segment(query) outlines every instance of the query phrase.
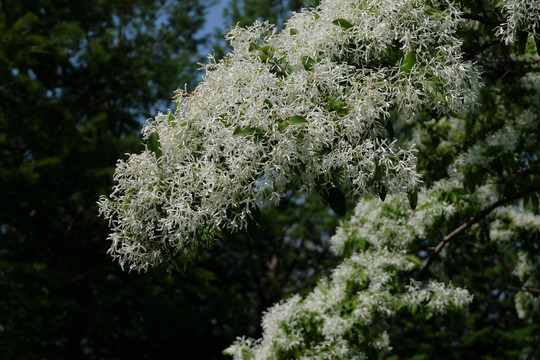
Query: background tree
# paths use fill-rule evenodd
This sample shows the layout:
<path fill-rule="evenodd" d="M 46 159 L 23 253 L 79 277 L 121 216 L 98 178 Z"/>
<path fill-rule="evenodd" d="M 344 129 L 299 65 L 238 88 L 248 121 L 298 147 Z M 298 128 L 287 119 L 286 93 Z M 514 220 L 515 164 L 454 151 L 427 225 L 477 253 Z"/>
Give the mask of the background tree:
<path fill-rule="evenodd" d="M 492 356 L 491 347 L 475 340 L 486 328 L 475 320 L 485 303 L 486 292 L 495 291 L 499 302 L 507 289 L 516 291 L 513 303 L 518 317 L 534 319 L 538 310 L 538 288 L 536 238 L 520 235 L 538 229 L 536 152 L 537 96 L 527 97 L 537 85 L 537 26 L 540 21 L 540 9 L 537 3 L 507 1 L 478 8 L 455 2 L 348 3 L 328 0 L 312 12 L 294 16 L 280 35 L 263 22 L 246 29 L 234 28 L 227 34 L 234 52 L 222 61 L 209 64 L 206 80 L 192 93 L 177 93 L 178 112 L 158 115 L 144 130 L 146 150 L 118 164 L 113 194 L 100 200 L 102 214 L 112 220 L 111 253 L 123 266 L 143 270 L 177 254 L 189 254 L 225 232 L 249 228 L 249 218 L 256 219 L 256 204 L 287 196 L 287 186 L 319 192 L 339 214 L 346 210 L 339 188 L 349 181 L 355 194 L 378 195 L 384 203 L 388 190 L 408 190 L 408 200 L 392 194 L 384 204 L 375 199 L 360 201 L 349 222 L 342 224 L 331 241 L 333 249 L 346 259 L 304 297 L 294 296 L 272 307 L 263 319 L 261 340 L 241 339 L 226 351 L 238 359 L 320 357 L 338 358 L 391 356 L 391 339 L 422 319 L 440 325 L 459 315 L 445 315 L 449 309 L 458 309 L 474 300 L 467 287 L 476 292 L 482 304 L 470 314 L 460 314 L 468 320 L 467 337 L 459 337 L 446 327 L 432 335 L 450 349 L 447 356 Z M 479 318 L 495 317 L 499 342 L 505 342 L 504 355 L 536 356 L 536 326 L 506 317 L 509 303 L 501 303 L 502 310 L 490 310 Z M 418 195 L 408 152 L 384 146 L 397 132 L 404 150 L 412 140 L 426 153 L 425 160 L 442 155 L 447 166 L 432 173 L 426 168 L 427 184 Z M 498 76 L 478 98 L 490 120 L 465 106 L 475 92 L 476 68 L 462 58 L 462 39 L 473 42 L 467 56 L 485 64 L 485 77 Z M 448 247 L 466 233 L 479 250 L 474 259 L 448 258 Z M 521 98 L 497 98 L 505 92 L 504 78 L 513 70 L 499 71 L 499 67 L 517 60 L 512 92 Z M 436 356 L 437 350 L 428 343 L 414 341 L 424 347 L 418 357 Z M 487 280 L 469 270 L 486 268 L 500 277 Z M 487 32 L 475 23 L 460 21 L 463 11 L 465 18 L 491 25 Z M 500 285 L 502 270 L 516 285 Z M 497 57 L 483 61 L 483 50 Z M 424 125 L 442 138 L 426 135 Z M 452 148 L 437 150 L 440 143 Z M 467 268 L 463 278 L 457 274 Z M 495 20 L 486 19 L 492 12 Z"/>
<path fill-rule="evenodd" d="M 209 4 L 201 1 L 71 2 L 3 1 L 0 5 L 0 165 L 1 202 L 0 217 L 0 351 L 5 359 L 74 358 L 78 359 L 149 358 L 177 356 L 187 359 L 222 358 L 221 352 L 239 334 L 260 335 L 259 319 L 265 309 L 288 292 L 295 292 L 309 284 L 317 274 L 328 268 L 333 260 L 327 257 L 329 237 L 336 222 L 324 207 L 291 199 L 276 209 L 262 209 L 261 221 L 272 231 L 261 232 L 253 225 L 251 233 L 225 239 L 214 249 L 201 253 L 195 266 L 189 267 L 184 274 L 161 271 L 140 275 L 124 273 L 106 254 L 107 223 L 97 217 L 96 199 L 108 190 L 118 154 L 140 151 L 139 129 L 144 119 L 173 106 L 167 101 L 176 88 L 188 82 L 188 89 L 195 85 L 197 62 L 201 60 L 196 47 L 203 42 L 195 36 L 204 22 L 204 11 Z"/>
<path fill-rule="evenodd" d="M 160 275 L 132 281 L 130 275 L 119 273 L 106 257 L 103 237 L 107 228 L 96 217 L 96 198 L 107 189 L 118 153 L 140 151 L 137 134 L 142 120 L 167 103 L 163 102 L 180 83 L 193 83 L 193 67 L 198 58 L 196 32 L 202 24 L 205 3 L 197 1 L 92 1 L 88 2 L 42 1 L 1 1 L 0 6 L 0 147 L 1 220 L 0 349 L 4 358 L 113 358 L 131 356 L 149 358 L 169 350 L 164 339 L 176 337 L 151 330 L 168 323 L 172 327 L 175 317 L 155 311 L 167 307 L 167 302 L 160 298 L 159 291 L 172 280 Z"/>

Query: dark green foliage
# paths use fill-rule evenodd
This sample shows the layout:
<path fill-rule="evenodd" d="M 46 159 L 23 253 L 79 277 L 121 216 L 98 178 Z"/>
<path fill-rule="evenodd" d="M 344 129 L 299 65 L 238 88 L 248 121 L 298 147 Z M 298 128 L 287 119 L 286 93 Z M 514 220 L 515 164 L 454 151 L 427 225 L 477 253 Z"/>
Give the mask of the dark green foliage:
<path fill-rule="evenodd" d="M 164 356 L 173 350 L 173 340 L 197 341 L 197 335 L 207 331 L 201 326 L 189 330 L 176 324 L 195 321 L 197 303 L 188 297 L 197 295 L 195 285 L 179 289 L 176 281 L 161 273 L 141 278 L 123 272 L 106 256 L 108 227 L 97 216 L 96 199 L 110 189 L 113 170 L 118 154 L 141 151 L 141 145 L 137 135 L 142 121 L 154 113 L 156 105 L 162 108 L 180 83 L 193 82 L 193 70 L 197 61 L 195 32 L 202 23 L 204 3 L 197 1 L 8 1 L 0 1 L 0 183 L 0 313 L 0 356 L 4 359 L 63 359 L 150 358 Z M 209 358 L 217 349 L 207 349 Z M 176 312 L 183 305 L 186 311 Z"/>
<path fill-rule="evenodd" d="M 335 213 L 340 216 L 345 216 L 346 212 L 346 200 L 345 196 L 340 189 L 336 188 L 337 187 L 333 187 L 328 190 L 328 202 L 330 206 Z"/>
<path fill-rule="evenodd" d="M 289 119 L 288 117 L 288 123 L 291 125 L 300 125 L 308 123 L 307 119 L 301 116 L 297 115 L 293 116 L 292 115 Z"/>
<path fill-rule="evenodd" d="M 324 206 L 287 199 L 276 209 L 262 209 L 262 215 L 253 220 L 248 233 L 239 235 L 223 234 L 215 247 L 202 253 L 183 274 L 156 269 L 148 274 L 126 273 L 106 254 L 108 227 L 97 215 L 97 197 L 110 191 L 115 162 L 119 155 L 143 150 L 138 134 L 142 121 L 155 114 L 156 108 L 164 112 L 175 89 L 186 82 L 193 88 L 198 58 L 195 34 L 202 24 L 206 2 L 192 0 L 176 1 L 10 1 L 0 1 L 0 184 L 0 282 L 0 358 L 5 359 L 155 359 L 163 358 L 206 359 L 222 358 L 221 353 L 239 334 L 258 336 L 261 313 L 285 294 L 311 286 L 314 278 L 333 264 L 334 260 L 328 257 L 328 240 L 337 222 Z M 151 134 L 146 147 L 160 157 L 159 138 Z M 304 120 L 295 116 L 289 124 L 300 127 Z"/>
<path fill-rule="evenodd" d="M 409 200 L 410 208 L 413 210 L 415 210 L 418 202 L 418 192 L 415 190 L 411 190 L 413 191 L 408 191 L 407 194 Z"/>

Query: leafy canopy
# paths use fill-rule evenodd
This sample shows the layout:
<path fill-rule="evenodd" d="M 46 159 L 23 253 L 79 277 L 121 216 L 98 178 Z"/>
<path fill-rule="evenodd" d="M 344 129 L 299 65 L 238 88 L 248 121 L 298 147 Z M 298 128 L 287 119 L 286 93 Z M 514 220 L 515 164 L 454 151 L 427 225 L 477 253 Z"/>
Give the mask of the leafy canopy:
<path fill-rule="evenodd" d="M 270 308 L 262 320 L 263 333 L 259 339 L 240 338 L 224 352 L 238 359 L 322 358 L 364 358 L 391 357 L 391 353 L 446 358 L 492 355 L 496 340 L 477 338 L 496 327 L 495 338 L 504 341 L 505 356 L 535 356 L 538 343 L 539 274 L 538 269 L 538 192 L 540 188 L 538 158 L 538 66 L 540 14 L 539 2 L 511 0 L 479 4 L 448 1 L 325 1 L 311 10 L 292 15 L 280 33 L 267 23 L 258 22 L 247 28 L 234 27 L 227 36 L 233 50 L 229 56 L 217 62 L 210 56 L 205 79 L 192 93 L 176 92 L 176 111 L 158 115 L 143 128 L 146 150 L 118 163 L 112 195 L 100 197 L 100 212 L 111 224 L 111 255 L 129 269 L 144 270 L 179 256 L 185 261 L 226 232 L 243 231 L 261 206 L 279 203 L 291 190 L 321 197 L 338 215 L 348 214 L 347 197 L 359 199 L 354 212 L 337 230 L 331 242 L 334 251 L 345 259 L 306 296 L 296 295 Z M 416 332 L 415 338 L 438 339 L 448 351 L 441 354 L 426 345 L 418 355 L 415 342 L 406 339 Z M 469 306 L 469 313 L 451 312 Z"/>

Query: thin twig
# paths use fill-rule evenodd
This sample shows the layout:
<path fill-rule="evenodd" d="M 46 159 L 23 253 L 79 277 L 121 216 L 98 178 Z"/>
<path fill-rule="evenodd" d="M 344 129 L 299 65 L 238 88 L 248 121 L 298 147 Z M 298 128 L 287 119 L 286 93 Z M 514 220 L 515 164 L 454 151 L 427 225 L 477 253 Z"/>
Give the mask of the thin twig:
<path fill-rule="evenodd" d="M 527 292 L 535 294 L 540 294 L 540 289 L 533 288 L 525 286 L 517 287 L 509 286 L 511 287 L 506 287 L 510 290 L 520 291 Z"/>

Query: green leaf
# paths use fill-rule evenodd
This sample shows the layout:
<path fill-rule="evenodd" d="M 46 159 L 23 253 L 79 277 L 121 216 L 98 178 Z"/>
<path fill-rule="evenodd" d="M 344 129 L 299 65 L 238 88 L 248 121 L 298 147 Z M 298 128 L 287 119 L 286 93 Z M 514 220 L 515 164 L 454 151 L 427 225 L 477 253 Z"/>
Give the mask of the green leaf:
<path fill-rule="evenodd" d="M 299 33 L 297 29 L 291 28 L 290 31 L 290 35 L 293 36 L 298 34 Z"/>
<path fill-rule="evenodd" d="M 281 119 L 279 119 L 278 122 L 278 131 L 282 132 L 284 129 L 290 125 L 288 122 Z"/>
<path fill-rule="evenodd" d="M 354 243 L 350 242 L 357 248 L 355 249 L 362 250 L 366 250 L 368 244 L 366 240 L 364 239 L 358 239 Z M 349 254 L 349 255 L 352 254 L 352 250 Z"/>
<path fill-rule="evenodd" d="M 410 72 L 411 68 L 416 64 L 416 60 L 415 53 L 414 51 L 410 51 L 404 59 L 402 63 L 401 70 L 402 71 L 406 72 Z"/>
<path fill-rule="evenodd" d="M 291 125 L 296 125 L 307 124 L 308 122 L 304 117 L 297 115 L 296 115 L 289 118 L 288 121 Z"/>
<path fill-rule="evenodd" d="M 327 286 L 323 285 L 324 284 L 320 281 L 318 281 L 316 287 L 324 294 L 328 293 L 328 289 L 329 290 Z"/>
<path fill-rule="evenodd" d="M 407 194 L 409 200 L 410 208 L 413 210 L 415 210 L 417 205 L 418 199 L 418 195 L 417 190 L 412 190 L 414 191 L 408 191 Z"/>
<path fill-rule="evenodd" d="M 358 271 L 356 276 L 361 279 L 363 283 L 367 282 L 369 279 L 367 275 L 368 274 L 366 274 L 362 271 Z"/>
<path fill-rule="evenodd" d="M 233 132 L 233 135 L 236 136 L 242 136 L 254 134 L 257 130 L 255 127 L 251 127 L 249 126 L 245 127 L 237 126 Z"/>
<path fill-rule="evenodd" d="M 446 96 L 444 90 L 444 88 L 440 81 L 441 80 L 437 77 L 433 77 L 434 81 L 427 81 L 425 82 L 425 86 L 428 92 L 432 95 L 438 100 L 442 102 L 446 102 Z"/>
<path fill-rule="evenodd" d="M 401 298 L 396 302 L 396 310 L 398 311 L 403 308 L 406 304 L 406 300 L 405 300 Z"/>
<path fill-rule="evenodd" d="M 523 31 L 523 30 L 517 32 L 517 37 L 518 41 L 517 44 L 519 53 L 523 55 L 524 53 L 525 55 L 527 40 L 529 35 L 527 31 Z"/>
<path fill-rule="evenodd" d="M 386 49 L 386 59 L 390 65 L 394 65 L 397 61 L 398 59 L 396 55 L 396 50 L 399 52 L 399 49 L 396 49 L 393 46 L 389 45 Z"/>
<path fill-rule="evenodd" d="M 346 200 L 345 196 L 341 191 L 341 190 L 335 187 L 333 187 L 329 189 L 328 194 L 328 202 L 331 208 L 337 215 L 341 216 L 345 216 L 346 212 Z"/>
<path fill-rule="evenodd" d="M 333 21 L 332 20 L 332 24 L 339 26 L 340 26 L 345 29 L 348 29 L 354 26 L 349 22 L 347 20 L 343 19 L 339 18 L 341 19 L 337 19 Z"/>
<path fill-rule="evenodd" d="M 384 165 L 379 165 L 377 159 L 375 162 L 375 168 L 372 180 L 375 182 L 381 181 L 384 177 L 385 173 L 385 169 Z"/>
<path fill-rule="evenodd" d="M 250 52 L 259 50 L 260 48 L 260 46 L 258 44 L 254 43 L 250 43 L 249 48 L 249 50 Z"/>
<path fill-rule="evenodd" d="M 424 5 L 424 9 L 425 13 L 426 14 L 430 16 L 434 16 L 436 17 L 441 15 L 441 10 L 436 9 L 428 5 Z"/>
<path fill-rule="evenodd" d="M 265 105 L 263 107 L 267 109 L 269 109 L 273 107 L 273 106 L 272 102 L 268 99 L 265 99 L 264 102 Z"/>
<path fill-rule="evenodd" d="M 168 116 L 168 122 L 170 123 L 174 122 L 175 117 L 174 116 L 172 112 L 170 112 Z"/>
<path fill-rule="evenodd" d="M 149 137 L 147 141 L 147 149 L 155 153 L 156 157 L 156 158 L 160 158 L 162 155 L 162 151 L 160 147 L 159 136 L 158 132 L 153 132 Z"/>
<path fill-rule="evenodd" d="M 394 138 L 395 134 L 395 133 L 391 119 L 388 119 L 386 123 L 385 128 L 387 130 L 389 138 L 392 139 Z"/>
<path fill-rule="evenodd" d="M 311 71 L 315 62 L 315 60 L 308 56 L 303 56 L 301 60 L 304 67 L 307 71 Z"/>
<path fill-rule="evenodd" d="M 418 257 L 414 255 L 410 254 L 407 254 L 405 257 L 408 261 L 418 266 L 423 266 L 423 264 L 422 260 Z"/>
<path fill-rule="evenodd" d="M 387 194 L 386 187 L 385 189 L 384 185 L 379 193 L 379 196 L 382 202 L 384 202 Z"/>

